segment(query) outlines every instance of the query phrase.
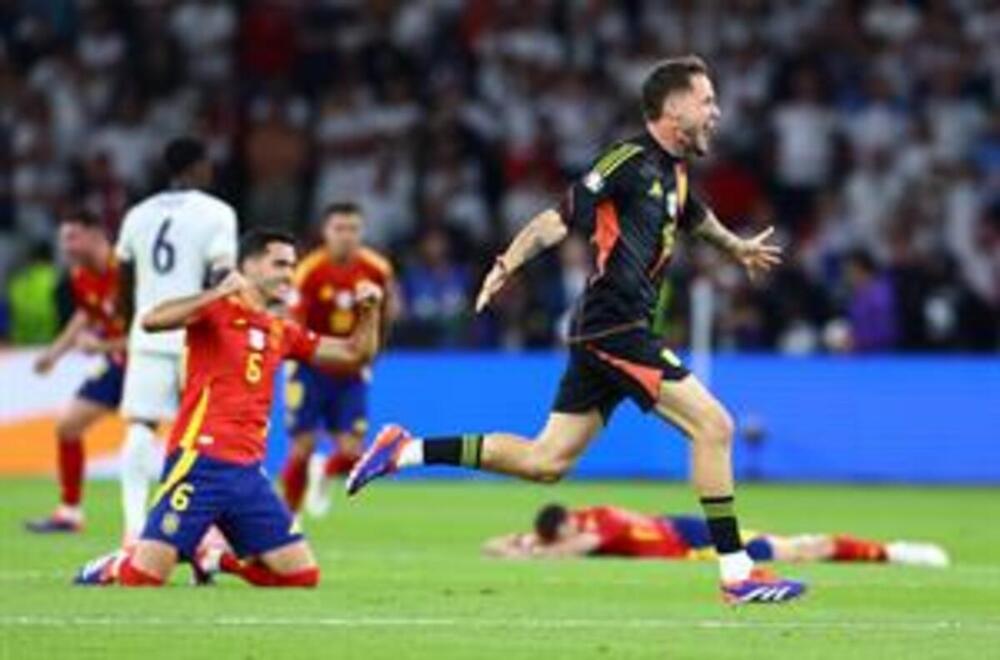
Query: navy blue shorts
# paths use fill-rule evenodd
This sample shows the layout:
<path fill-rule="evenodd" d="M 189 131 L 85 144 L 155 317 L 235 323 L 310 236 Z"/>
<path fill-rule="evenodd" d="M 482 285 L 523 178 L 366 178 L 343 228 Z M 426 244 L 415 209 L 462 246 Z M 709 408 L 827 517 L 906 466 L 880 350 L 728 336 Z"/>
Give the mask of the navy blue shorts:
<path fill-rule="evenodd" d="M 704 518 L 696 516 L 678 515 L 680 516 L 666 515 L 664 517 L 673 527 L 689 547 L 695 550 L 701 550 L 713 547 L 710 529 Z M 772 561 L 774 557 L 773 547 L 767 536 L 748 530 L 743 531 L 743 540 L 746 551 L 754 561 Z"/>
<path fill-rule="evenodd" d="M 160 486 L 157 491 L 142 535 L 143 539 L 160 541 L 175 547 L 182 558 L 190 559 L 210 526 L 214 524 L 220 529 L 239 557 L 256 556 L 303 539 L 285 503 L 279 498 L 260 463 L 242 465 L 199 455 L 195 450 L 173 452 L 165 463 Z"/>
<path fill-rule="evenodd" d="M 367 430 L 367 403 L 368 383 L 360 376 L 336 376 L 325 373 L 305 364 L 293 363 L 294 367 L 287 384 L 285 401 L 289 416 L 289 432 L 293 437 L 302 433 L 324 430 L 333 434 L 350 433 L 364 434 Z"/>
<path fill-rule="evenodd" d="M 122 397 L 124 378 L 124 367 L 105 357 L 99 370 L 87 378 L 77 391 L 76 398 L 88 401 L 110 409 L 118 409 Z"/>

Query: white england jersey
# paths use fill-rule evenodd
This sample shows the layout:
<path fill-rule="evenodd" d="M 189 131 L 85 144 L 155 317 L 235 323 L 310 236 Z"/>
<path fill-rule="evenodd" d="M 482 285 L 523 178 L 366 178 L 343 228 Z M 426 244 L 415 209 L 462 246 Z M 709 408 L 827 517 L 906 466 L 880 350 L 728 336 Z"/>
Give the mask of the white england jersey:
<path fill-rule="evenodd" d="M 116 248 L 118 259 L 133 263 L 135 274 L 135 317 L 130 333 L 129 350 L 177 354 L 183 352 L 183 330 L 151 334 L 143 331 L 139 320 L 145 312 L 166 300 L 195 294 L 202 290 L 211 264 L 233 266 L 236 260 L 237 244 L 237 226 L 236 215 L 232 207 L 214 196 L 195 190 L 163 191 L 148 197 L 131 208 L 124 218 Z"/>

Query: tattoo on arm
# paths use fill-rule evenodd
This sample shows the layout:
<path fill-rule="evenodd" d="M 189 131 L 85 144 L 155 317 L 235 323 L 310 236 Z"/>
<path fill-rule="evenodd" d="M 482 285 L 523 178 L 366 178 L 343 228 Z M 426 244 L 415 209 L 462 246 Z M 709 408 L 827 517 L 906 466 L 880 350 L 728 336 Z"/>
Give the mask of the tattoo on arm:
<path fill-rule="evenodd" d="M 513 271 L 542 252 L 563 240 L 567 233 L 567 229 L 559 213 L 552 208 L 543 212 L 531 220 L 513 240 L 502 256 L 504 264 L 509 271 Z"/>
<path fill-rule="evenodd" d="M 694 234 L 722 251 L 735 256 L 742 242 L 739 237 L 724 226 L 711 210 L 707 210 L 704 220 L 694 229 Z"/>

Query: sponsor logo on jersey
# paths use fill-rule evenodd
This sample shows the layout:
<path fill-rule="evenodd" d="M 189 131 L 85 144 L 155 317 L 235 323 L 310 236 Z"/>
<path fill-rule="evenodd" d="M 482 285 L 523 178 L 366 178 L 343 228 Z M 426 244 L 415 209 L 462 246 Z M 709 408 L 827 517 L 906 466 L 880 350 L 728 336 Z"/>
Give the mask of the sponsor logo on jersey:
<path fill-rule="evenodd" d="M 266 334 L 260 328 L 249 328 L 248 341 L 250 348 L 253 350 L 262 351 L 266 346 Z"/>
<path fill-rule="evenodd" d="M 583 178 L 583 183 L 586 188 L 593 193 L 599 192 L 604 187 L 604 178 L 597 170 L 592 170 Z"/>

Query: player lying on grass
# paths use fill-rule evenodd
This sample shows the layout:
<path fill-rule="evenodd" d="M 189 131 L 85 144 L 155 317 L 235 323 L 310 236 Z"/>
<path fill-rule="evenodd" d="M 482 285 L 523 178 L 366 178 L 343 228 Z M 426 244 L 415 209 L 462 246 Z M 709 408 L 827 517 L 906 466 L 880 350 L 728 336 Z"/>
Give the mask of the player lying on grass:
<path fill-rule="evenodd" d="M 483 546 L 484 555 L 506 558 L 558 558 L 588 556 L 605 556 L 670 559 L 703 559 L 715 557 L 708 526 L 703 518 L 690 515 L 650 515 L 610 506 L 598 506 L 570 509 L 561 504 L 554 503 L 543 507 L 536 514 L 533 532 L 503 535 L 489 540 Z M 819 534 L 783 535 L 746 531 L 744 541 L 747 551 L 755 562 L 783 561 L 796 562 L 836 561 L 889 563 L 941 567 L 949 565 L 948 553 L 935 544 L 903 541 L 881 542 L 844 535 Z"/>
<path fill-rule="evenodd" d="M 312 587 L 319 582 L 319 569 L 309 546 L 293 524 L 292 516 L 262 469 L 276 371 L 287 358 L 322 363 L 348 364 L 368 361 L 377 348 L 377 331 L 381 290 L 369 281 L 358 284 L 359 322 L 355 333 L 346 338 L 321 337 L 266 310 L 288 298 L 296 259 L 294 239 L 282 233 L 256 230 L 246 235 L 240 243 L 239 268 L 212 290 L 162 303 L 141 318 L 145 331 L 159 332 L 185 328 L 188 366 L 180 413 L 170 439 L 162 478 L 140 539 L 133 549 L 102 557 L 80 570 L 76 582 L 84 584 L 161 585 L 167 580 L 179 559 L 194 560 L 201 572 L 230 572 L 257 586 Z M 196 553 L 199 543 L 212 524 L 217 526 L 236 553 L 212 549 Z"/>
<path fill-rule="evenodd" d="M 48 374 L 65 354 L 76 348 L 88 354 L 102 356 L 100 369 L 85 380 L 68 406 L 61 414 L 56 424 L 58 481 L 60 488 L 60 505 L 51 516 L 26 522 L 26 528 L 34 533 L 77 532 L 82 529 L 84 519 L 81 507 L 85 464 L 83 437 L 98 420 L 115 412 L 121 399 L 126 347 L 125 325 L 116 305 L 118 294 L 118 268 L 111 244 L 99 219 L 86 211 L 78 211 L 62 219 L 59 231 L 60 246 L 71 268 L 70 281 L 76 310 L 55 342 L 40 355 L 33 368 L 40 375 Z"/>

